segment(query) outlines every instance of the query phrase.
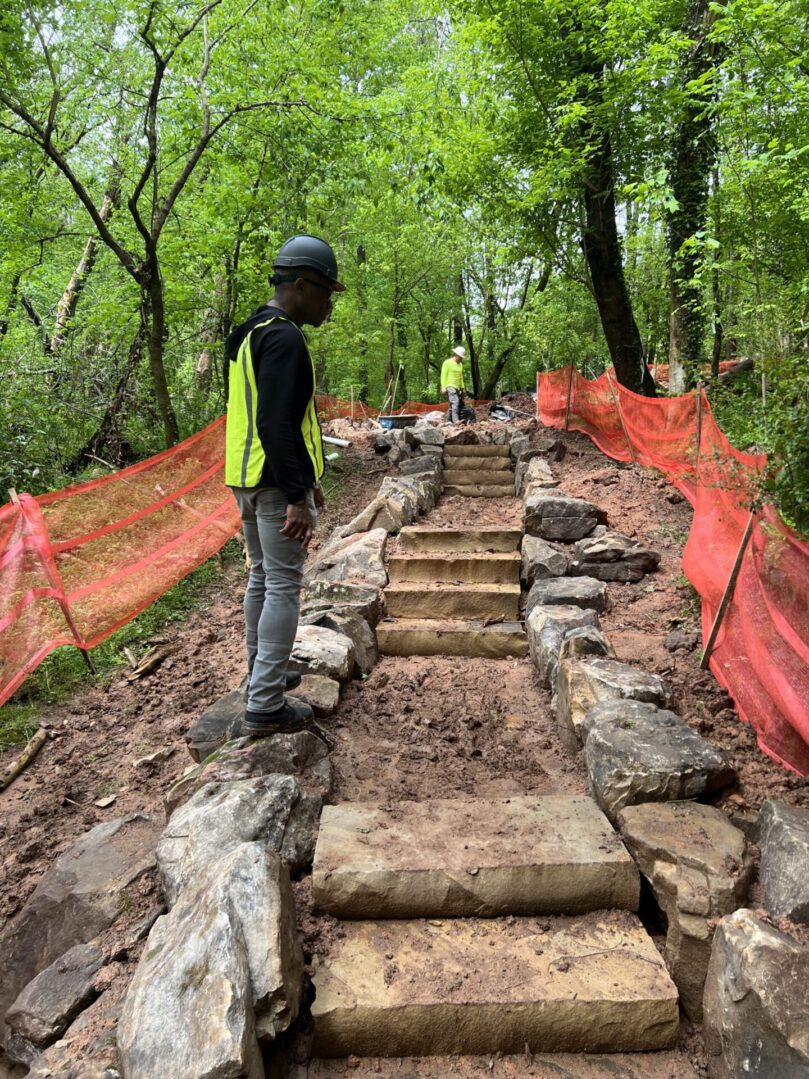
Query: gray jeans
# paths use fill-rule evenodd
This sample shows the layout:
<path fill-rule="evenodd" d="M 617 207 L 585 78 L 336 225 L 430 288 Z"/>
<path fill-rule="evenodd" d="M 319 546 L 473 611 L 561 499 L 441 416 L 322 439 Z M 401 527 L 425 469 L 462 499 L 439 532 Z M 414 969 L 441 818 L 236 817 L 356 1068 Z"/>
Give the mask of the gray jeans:
<path fill-rule="evenodd" d="M 464 395 L 462 391 L 452 387 L 448 387 L 447 391 L 449 404 L 449 418 L 452 423 L 458 423 L 460 420 L 460 409 L 464 402 Z"/>
<path fill-rule="evenodd" d="M 299 614 L 299 600 L 306 550 L 299 541 L 282 536 L 281 530 L 286 513 L 287 499 L 278 488 L 232 488 L 240 511 L 250 568 L 244 603 L 248 672 L 247 709 L 252 712 L 269 712 L 283 705 L 284 677 L 296 634 Z M 305 497 L 314 521 L 317 516 L 311 489 Z"/>

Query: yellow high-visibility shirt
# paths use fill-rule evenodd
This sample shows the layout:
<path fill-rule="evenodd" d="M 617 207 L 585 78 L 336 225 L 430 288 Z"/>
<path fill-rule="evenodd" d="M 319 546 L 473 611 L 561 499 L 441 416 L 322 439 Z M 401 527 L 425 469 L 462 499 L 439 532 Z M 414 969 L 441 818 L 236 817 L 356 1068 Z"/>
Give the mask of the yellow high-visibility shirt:
<path fill-rule="evenodd" d="M 458 362 L 453 358 L 449 358 L 443 364 L 441 370 L 441 393 L 445 392 L 448 387 L 464 390 L 464 381 L 463 364 Z"/>

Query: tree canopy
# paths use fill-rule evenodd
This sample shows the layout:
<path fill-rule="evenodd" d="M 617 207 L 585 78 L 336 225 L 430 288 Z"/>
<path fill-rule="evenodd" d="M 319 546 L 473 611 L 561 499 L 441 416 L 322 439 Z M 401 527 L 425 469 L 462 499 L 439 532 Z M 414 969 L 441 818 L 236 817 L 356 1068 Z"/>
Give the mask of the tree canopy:
<path fill-rule="evenodd" d="M 809 529 L 809 335 L 809 70 L 804 51 L 809 11 L 799 0 L 280 0 L 116 0 L 10 0 L 0 14 L 0 401 L 0 481 L 33 492 L 147 455 L 199 428 L 224 410 L 221 346 L 231 327 L 269 297 L 267 277 L 276 248 L 297 230 L 320 234 L 334 245 L 347 287 L 330 322 L 312 336 L 320 391 L 379 404 L 394 381 L 398 398 L 438 399 L 440 365 L 454 344 L 464 342 L 477 397 L 533 386 L 537 372 L 572 362 L 591 377 L 612 363 L 621 382 L 640 393 L 658 393 L 647 365 L 671 363 L 671 391 L 685 392 L 727 358 L 752 358 L 752 373 L 709 391 L 732 440 L 771 452 L 770 492 L 791 521 Z"/>

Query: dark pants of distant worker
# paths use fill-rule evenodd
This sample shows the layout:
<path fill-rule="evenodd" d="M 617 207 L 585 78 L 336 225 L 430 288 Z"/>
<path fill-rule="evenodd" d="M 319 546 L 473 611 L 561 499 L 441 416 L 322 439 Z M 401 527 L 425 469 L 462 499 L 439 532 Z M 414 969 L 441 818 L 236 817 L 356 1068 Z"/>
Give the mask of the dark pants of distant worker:
<path fill-rule="evenodd" d="M 240 510 L 250 569 L 244 601 L 248 671 L 247 711 L 265 713 L 281 707 L 284 702 L 285 674 L 297 631 L 303 567 L 307 553 L 300 541 L 281 535 L 288 500 L 278 488 L 234 488 L 233 492 Z M 313 521 L 317 518 L 312 490 L 305 495 Z"/>
<path fill-rule="evenodd" d="M 449 386 L 447 390 L 449 403 L 449 418 L 452 423 L 456 423 L 460 422 L 460 411 L 464 406 L 465 402 L 464 391 Z"/>

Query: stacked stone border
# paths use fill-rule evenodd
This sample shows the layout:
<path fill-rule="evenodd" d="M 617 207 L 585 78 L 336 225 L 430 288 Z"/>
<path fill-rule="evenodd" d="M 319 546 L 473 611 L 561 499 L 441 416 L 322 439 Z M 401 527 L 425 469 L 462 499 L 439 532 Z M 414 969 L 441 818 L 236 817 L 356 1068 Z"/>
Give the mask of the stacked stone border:
<path fill-rule="evenodd" d="M 544 433 L 532 439 L 533 423 L 449 435 L 424 420 L 415 427 L 378 434 L 375 448 L 398 473 L 384 477 L 374 498 L 350 523 L 334 531 L 308 570 L 292 665 L 304 674 L 299 694 L 321 718 L 334 712 L 346 681 L 369 674 L 378 658 L 375 628 L 383 612 L 387 538 L 433 508 L 441 492 L 444 442 L 509 442 L 515 466 L 515 490 L 523 503 L 522 580 L 527 591 L 525 625 L 532 660 L 541 683 L 551 690 L 560 738 L 571 753 L 583 752 L 591 793 L 617 829 L 647 882 L 667 926 L 666 959 L 687 1015 L 703 1022 L 713 1075 L 809 1075 L 807 950 L 745 907 L 753 871 L 748 839 L 721 811 L 699 800 L 735 782 L 730 761 L 668 708 L 669 690 L 659 677 L 619 661 L 598 620 L 607 603 L 606 580 L 638 581 L 660 561 L 657 553 L 611 529 L 600 507 L 562 493 L 549 462 L 562 458 L 565 443 Z M 291 1033 L 305 1021 L 308 997 L 290 882 L 312 864 L 321 810 L 334 789 L 328 736 L 319 728 L 258 741 L 238 736 L 243 693 L 235 689 L 206 712 L 188 735 L 189 749 L 196 763 L 165 793 L 166 826 L 138 815 L 99 825 L 59 858 L 0 941 L 7 971 L 0 1006 L 3 1044 L 11 1058 L 30 1066 L 29 1077 L 45 1077 L 77 1065 L 69 1048 L 98 992 L 99 972 L 140 941 L 147 941 L 119 1012 L 116 1037 L 100 1038 L 90 1049 L 95 1075 L 110 1079 L 185 1079 L 238 1075 L 261 1079 L 268 1056 L 280 1059 Z M 761 813 L 762 876 L 769 913 L 809 923 L 809 813 L 768 802 Z M 156 864 L 166 904 L 132 929 L 117 952 L 103 939 L 130 892 Z M 32 928 L 47 923 L 32 951 Z"/>

